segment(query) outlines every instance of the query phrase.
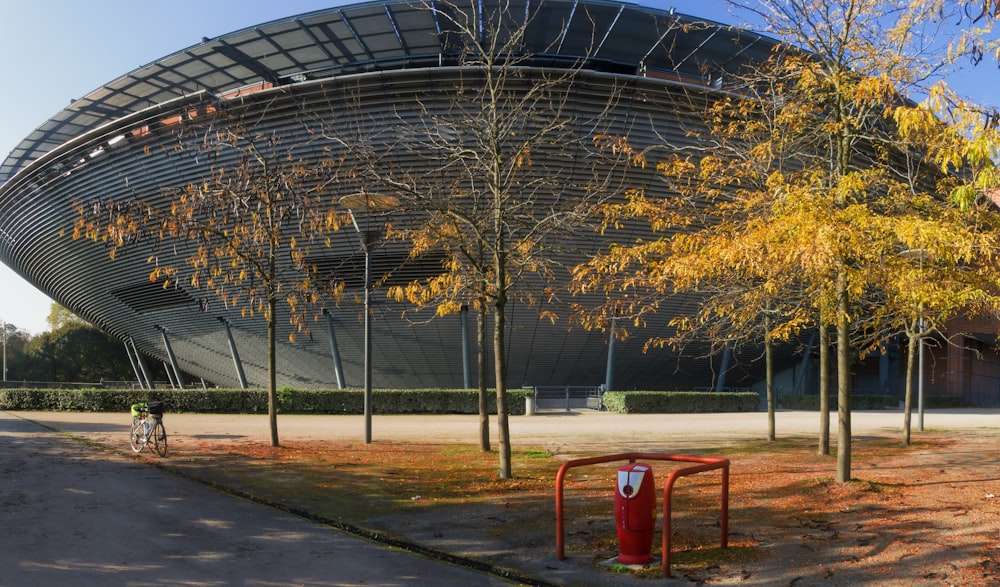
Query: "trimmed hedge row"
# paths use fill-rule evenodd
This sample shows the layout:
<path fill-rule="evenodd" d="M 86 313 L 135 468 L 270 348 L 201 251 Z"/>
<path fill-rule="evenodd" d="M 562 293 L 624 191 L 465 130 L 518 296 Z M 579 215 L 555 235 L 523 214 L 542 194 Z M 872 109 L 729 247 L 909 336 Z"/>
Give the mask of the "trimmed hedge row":
<path fill-rule="evenodd" d="M 10 410 L 114 412 L 119 411 L 127 412 L 132 403 L 160 400 L 169 400 L 168 411 L 207 413 L 235 413 L 254 414 L 267 412 L 267 391 L 260 389 L 243 390 L 225 389 L 158 390 L 88 389 L 79 390 L 11 388 L 0 390 L 0 409 Z M 478 390 L 448 390 L 432 389 L 428 390 L 373 390 L 373 412 L 377 414 L 478 414 Z M 363 414 L 364 393 L 361 389 L 337 390 L 293 390 L 283 387 L 278 393 L 279 414 Z M 531 394 L 531 390 L 513 389 L 507 392 L 507 408 L 510 415 L 520 415 L 525 413 L 525 397 Z M 490 408 L 495 414 L 495 401 L 489 401 Z"/>
<path fill-rule="evenodd" d="M 902 400 L 898 396 L 888 395 L 869 395 L 851 395 L 851 410 L 865 410 L 898 409 Z M 802 394 L 800 395 L 782 395 L 779 399 L 780 406 L 785 409 L 819 411 L 820 396 L 816 394 Z M 925 408 L 936 409 L 963 408 L 969 406 L 966 398 L 959 396 L 925 396 L 924 401 Z M 830 410 L 836 410 L 838 406 L 837 395 L 831 395 L 829 400 Z M 913 408 L 916 409 L 916 397 L 913 397 Z"/>
<path fill-rule="evenodd" d="M 620 392 L 611 391 L 603 393 L 603 406 L 608 411 L 626 414 L 631 413 L 693 413 L 744 412 L 757 411 L 760 403 L 760 395 L 753 392 L 730 393 L 716 392 L 664 392 L 642 391 Z"/>

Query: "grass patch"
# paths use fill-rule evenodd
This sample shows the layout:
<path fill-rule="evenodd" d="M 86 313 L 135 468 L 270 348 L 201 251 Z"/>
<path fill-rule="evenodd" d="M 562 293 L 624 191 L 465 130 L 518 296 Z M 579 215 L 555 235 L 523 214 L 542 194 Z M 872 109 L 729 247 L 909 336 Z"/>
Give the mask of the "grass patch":
<path fill-rule="evenodd" d="M 743 564 L 761 559 L 762 554 L 760 549 L 750 545 L 732 545 L 724 549 L 718 546 L 697 548 L 684 551 L 674 552 L 671 556 L 671 563 L 679 569 L 687 570 L 704 571 L 710 567 L 726 565 Z"/>
<path fill-rule="evenodd" d="M 555 472 L 560 464 L 546 451 L 515 451 L 512 456 L 515 479 L 499 480 L 497 452 L 482 453 L 477 446 L 378 442 L 370 444 L 317 442 L 287 442 L 277 448 L 255 443 L 229 445 L 224 451 L 203 446 L 196 453 L 172 460 L 170 466 L 179 468 L 186 474 L 238 490 L 265 500 L 308 509 L 324 517 L 361 525 L 369 518 L 395 514 L 411 509 L 491 500 L 524 492 L 539 492 L 552 488 Z"/>

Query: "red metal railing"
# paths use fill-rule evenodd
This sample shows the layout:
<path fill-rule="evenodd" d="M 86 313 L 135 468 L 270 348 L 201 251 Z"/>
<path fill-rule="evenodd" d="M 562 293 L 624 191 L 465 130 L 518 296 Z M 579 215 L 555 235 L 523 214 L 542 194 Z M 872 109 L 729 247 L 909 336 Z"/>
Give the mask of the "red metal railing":
<path fill-rule="evenodd" d="M 672 506 L 671 500 L 673 488 L 678 478 L 716 469 L 722 469 L 720 518 L 721 532 L 720 547 L 728 548 L 729 460 L 725 458 L 667 454 L 643 453 L 624 453 L 612 455 L 571 460 L 561 466 L 556 477 L 556 539 L 557 559 L 565 560 L 565 549 L 564 536 L 565 532 L 563 490 L 565 475 L 570 468 L 626 460 L 633 463 L 639 460 L 653 460 L 700 463 L 693 466 L 679 468 L 671 472 L 664 487 L 663 504 L 662 557 L 661 569 L 664 577 L 670 577 L 670 558 L 672 526 L 671 522 Z"/>

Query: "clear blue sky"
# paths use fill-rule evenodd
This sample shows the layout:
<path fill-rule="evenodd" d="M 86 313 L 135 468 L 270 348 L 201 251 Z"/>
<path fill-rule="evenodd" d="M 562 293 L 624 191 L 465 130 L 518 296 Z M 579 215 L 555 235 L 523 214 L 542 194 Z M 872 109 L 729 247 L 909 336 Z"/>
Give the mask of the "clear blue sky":
<path fill-rule="evenodd" d="M 92 0 L 88 2 L 61 0 L 0 0 L 0 77 L 5 83 L 0 95 L 0 158 L 4 156 L 38 125 L 74 100 L 103 84 L 145 64 L 199 42 L 204 37 L 214 37 L 260 23 L 300 13 L 353 3 L 345 0 L 176 0 L 166 3 L 129 0 Z M 0 263 L 0 318 L 34 334 L 45 331 L 51 300 Z M 723 0 L 637 0 L 638 4 L 662 8 L 674 7 L 680 12 L 730 24 L 743 24 L 739 16 L 730 15 Z M 1000 94 L 1000 72 L 990 64 L 978 69 L 969 91 L 994 98 Z"/>

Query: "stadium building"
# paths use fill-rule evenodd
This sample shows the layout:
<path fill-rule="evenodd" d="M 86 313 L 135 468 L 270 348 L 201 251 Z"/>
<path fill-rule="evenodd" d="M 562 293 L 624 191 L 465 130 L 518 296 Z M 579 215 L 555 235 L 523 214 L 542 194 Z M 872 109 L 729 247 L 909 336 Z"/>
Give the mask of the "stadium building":
<path fill-rule="evenodd" d="M 176 148 L 181 134 L 232 122 L 217 112 L 240 112 L 262 132 L 279 133 L 302 160 L 321 161 L 333 147 L 319 137 L 336 134 L 338 123 L 363 130 L 366 137 L 400 137 L 400 122 L 431 111 L 442 120 L 455 111 L 457 88 L 467 94 L 478 74 L 467 62 L 469 43 L 455 22 L 467 23 L 480 40 L 523 32 L 517 51 L 503 56 L 517 61 L 519 82 L 527 93 L 537 81 L 572 72 L 572 86 L 562 94 L 573 136 L 592 137 L 599 119 L 605 132 L 626 136 L 639 148 L 655 146 L 665 134 L 679 140 L 700 121 L 692 118 L 691 100 L 707 100 L 747 64 L 766 60 L 777 42 L 761 35 L 673 12 L 606 0 L 572 0 L 455 2 L 456 6 L 484 6 L 482 21 L 449 3 L 390 0 L 361 3 L 294 16 L 203 41 L 107 82 L 46 121 L 18 145 L 0 166 L 0 259 L 62 305 L 126 342 L 140 381 L 148 380 L 146 359 L 163 362 L 175 385 L 184 384 L 182 372 L 221 386 L 265 386 L 267 378 L 266 323 L 183 281 L 168 288 L 150 280 L 150 256 L 163 254 L 164 244 L 137 242 L 111 259 L 106 244 L 70 237 L 79 209 L 97 202 L 147 200 L 202 180 L 224 161 Z M 688 389 L 748 386 L 762 379 L 763 366 L 754 356 L 678 356 L 667 349 L 642 352 L 644 340 L 666 332 L 668 318 L 693 300 L 676 298 L 630 337 L 609 346 L 609 334 L 573 326 L 566 297 L 521 296 L 509 304 L 507 342 L 509 387 L 595 387 L 609 382 L 615 389 Z M 384 288 L 435 274 L 434 263 L 408 260 L 405 245 L 389 241 L 370 250 L 378 289 L 373 314 L 373 385 L 386 388 L 461 387 L 474 385 L 475 310 L 431 318 L 385 297 Z M 362 289 L 366 252 L 350 227 L 332 235 L 314 261 L 346 288 L 341 299 L 319 300 L 307 332 L 289 341 L 293 326 L 279 319 L 278 385 L 299 388 L 360 387 L 363 375 Z M 627 187 L 656 186 L 656 170 L 590 163 L 565 171 L 563 185 L 584 185 L 588 177 L 610 177 L 619 194 Z M 609 237 L 582 229 L 566 239 L 560 266 L 571 267 L 604 247 Z M 372 140 L 366 152 L 380 150 L 398 169 L 416 169 L 425 163 L 419 148 L 400 148 L 400 141 Z M 780 354 L 786 392 L 810 386 L 795 348 Z M 954 357 L 967 371 L 938 378 L 938 383 L 968 378 L 961 391 L 974 403 L 976 380 L 997 381 L 964 357 Z M 345 175 L 327 186 L 331 203 L 370 188 Z M 888 356 L 872 378 L 878 388 L 898 387 L 898 358 Z M 538 148 L 533 165 L 554 170 L 564 155 Z M 358 220 L 405 225 L 408 216 L 389 212 Z M 499 35 L 489 25 L 489 13 L 509 4 Z M 366 164 L 355 151 L 340 157 L 339 170 Z M 170 248 L 181 259 L 190 243 L 173 243 Z M 630 227 L 624 236 L 642 237 L 641 227 Z"/>

